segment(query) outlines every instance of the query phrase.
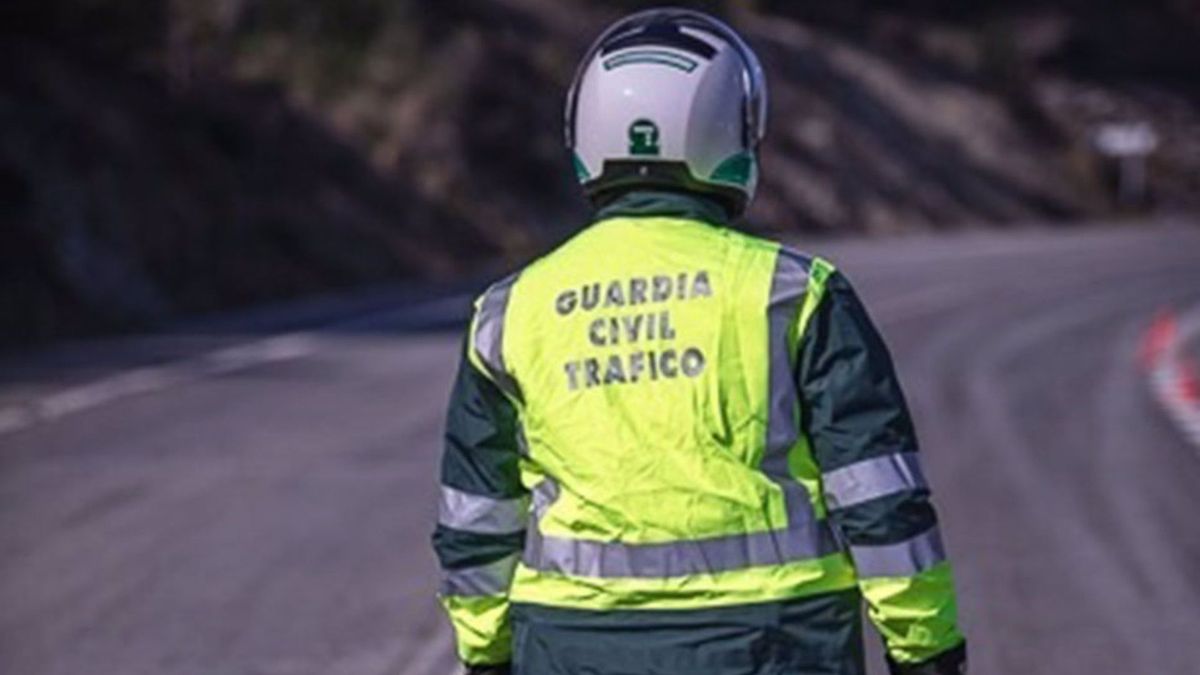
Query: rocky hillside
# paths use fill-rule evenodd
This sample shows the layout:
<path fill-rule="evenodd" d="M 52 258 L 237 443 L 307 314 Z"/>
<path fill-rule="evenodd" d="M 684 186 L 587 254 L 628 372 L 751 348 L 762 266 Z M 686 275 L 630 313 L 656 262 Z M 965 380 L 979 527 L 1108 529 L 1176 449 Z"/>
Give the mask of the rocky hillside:
<path fill-rule="evenodd" d="M 0 74 L 0 286 L 0 344 L 26 343 L 52 336 L 159 324 L 180 315 L 398 278 L 443 277 L 528 258 L 569 233 L 586 213 L 560 145 L 561 98 L 578 56 L 601 25 L 640 3 L 569 0 L 344 1 L 228 0 L 200 3 L 174 1 L 12 0 L 0 12 L 0 51 L 7 66 Z M 978 3 L 902 2 L 858 3 L 731 2 L 698 4 L 726 15 L 762 54 L 772 87 L 772 123 L 763 163 L 765 182 L 748 220 L 753 228 L 772 232 L 875 233 L 1077 220 L 1112 213 L 1112 167 L 1096 155 L 1091 140 L 1097 124 L 1113 121 L 1149 122 L 1162 142 L 1150 165 L 1149 207 L 1191 209 L 1200 194 L 1200 130 L 1196 14 L 1188 3 L 1113 2 L 1101 13 L 1077 3 Z"/>

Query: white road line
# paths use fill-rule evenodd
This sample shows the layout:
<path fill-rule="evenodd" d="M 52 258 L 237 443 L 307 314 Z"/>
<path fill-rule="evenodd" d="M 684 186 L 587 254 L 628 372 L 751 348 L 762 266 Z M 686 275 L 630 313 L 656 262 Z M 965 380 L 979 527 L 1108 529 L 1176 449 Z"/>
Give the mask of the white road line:
<path fill-rule="evenodd" d="M 0 434 L 13 432 L 69 415 L 101 406 L 122 398 L 159 391 L 172 387 L 261 365 L 305 356 L 317 348 L 311 333 L 291 333 L 231 347 L 162 365 L 141 367 L 61 390 L 29 401 L 0 408 Z"/>
<path fill-rule="evenodd" d="M 159 391 L 180 385 L 229 374 L 257 366 L 305 357 L 317 351 L 320 345 L 319 334 L 330 329 L 359 329 L 382 325 L 412 317 L 438 319 L 462 308 L 466 296 L 452 296 L 414 305 L 383 310 L 342 320 L 316 329 L 291 332 L 227 347 L 162 365 L 140 367 L 108 376 L 80 385 L 73 386 L 24 402 L 0 407 L 0 435 L 11 433 L 82 411 L 98 407 L 122 398 Z"/>
<path fill-rule="evenodd" d="M 17 431 L 33 424 L 36 420 L 33 415 L 32 411 L 23 406 L 10 406 L 0 410 L 0 435 L 12 432 Z"/>

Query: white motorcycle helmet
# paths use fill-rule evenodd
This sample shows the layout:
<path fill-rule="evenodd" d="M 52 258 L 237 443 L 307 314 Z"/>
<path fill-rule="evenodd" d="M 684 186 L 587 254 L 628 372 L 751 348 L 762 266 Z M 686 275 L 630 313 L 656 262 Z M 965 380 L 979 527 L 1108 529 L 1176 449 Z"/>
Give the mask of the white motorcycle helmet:
<path fill-rule="evenodd" d="M 762 68 L 755 54 L 729 26 L 705 14 L 687 9 L 661 8 L 638 12 L 616 22 L 594 42 L 577 70 L 566 103 L 566 146 L 572 153 L 577 176 L 589 198 L 598 203 L 615 192 L 638 187 L 655 187 L 700 192 L 717 198 L 736 216 L 742 212 L 754 194 L 758 178 L 757 149 L 766 129 L 767 90 Z"/>

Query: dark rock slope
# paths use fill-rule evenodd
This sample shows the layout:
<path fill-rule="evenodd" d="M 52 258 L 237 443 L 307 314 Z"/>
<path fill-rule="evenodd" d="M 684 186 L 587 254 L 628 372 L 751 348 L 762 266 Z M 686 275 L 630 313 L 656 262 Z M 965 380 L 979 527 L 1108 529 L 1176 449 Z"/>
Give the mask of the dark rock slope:
<path fill-rule="evenodd" d="M 586 214 L 561 145 L 561 100 L 577 59 L 598 28 L 638 2 L 570 0 L 459 0 L 441 3 L 406 0 L 223 0 L 203 3 L 132 0 L 122 2 L 9 0 L 0 11 L 0 332 L 0 344 L 26 343 L 53 336 L 158 325 L 175 316 L 393 279 L 444 277 L 526 260 L 568 234 Z M 1112 212 L 1112 168 L 1095 155 L 1090 139 L 1098 124 L 1130 120 L 1151 123 L 1162 142 L 1150 165 L 1147 204 L 1192 209 L 1200 192 L 1200 118 L 1197 114 L 1195 18 L 1187 3 L 1112 2 L 1096 12 L 1075 2 L 943 4 L 933 1 L 816 4 L 762 1 L 695 3 L 725 14 L 763 55 L 773 95 L 762 190 L 748 218 L 751 227 L 773 233 L 868 233 L 1072 222 Z"/>

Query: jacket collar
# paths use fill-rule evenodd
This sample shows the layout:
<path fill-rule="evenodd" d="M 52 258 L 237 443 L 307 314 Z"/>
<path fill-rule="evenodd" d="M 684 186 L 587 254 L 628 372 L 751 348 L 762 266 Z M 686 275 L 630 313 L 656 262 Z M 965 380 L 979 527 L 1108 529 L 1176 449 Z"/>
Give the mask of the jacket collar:
<path fill-rule="evenodd" d="M 728 225 L 730 220 L 725 210 L 716 202 L 696 194 L 677 192 L 646 190 L 636 190 L 622 194 L 598 209 L 595 215 L 595 220 L 619 217 L 676 217 L 697 220 L 720 226 Z"/>

